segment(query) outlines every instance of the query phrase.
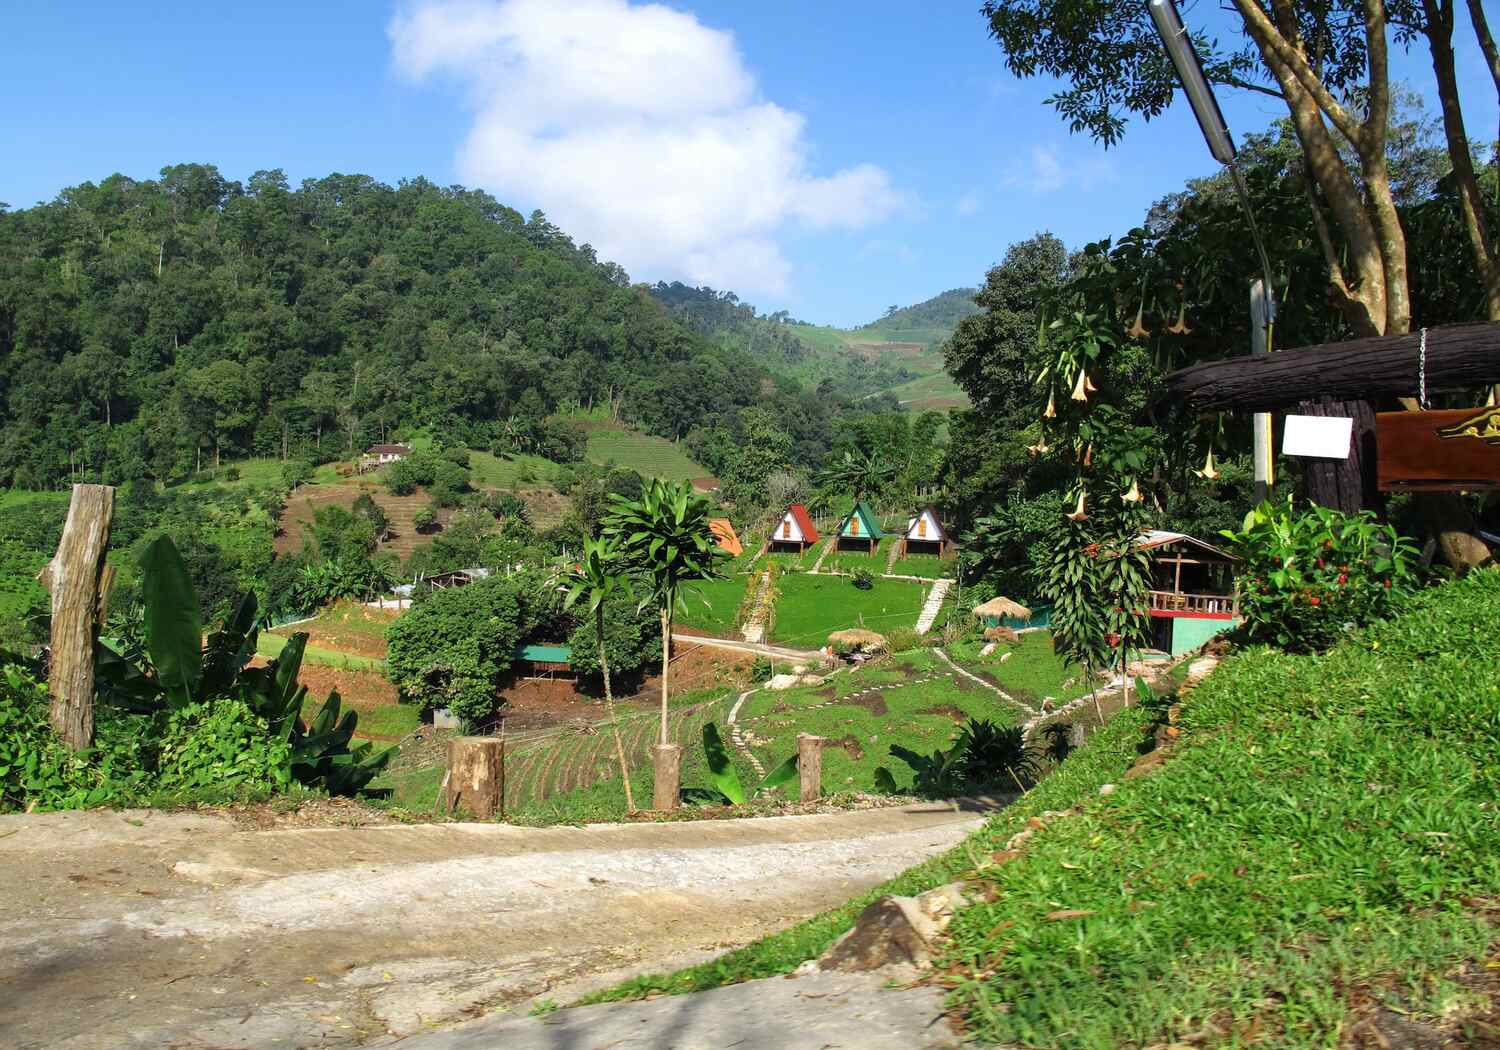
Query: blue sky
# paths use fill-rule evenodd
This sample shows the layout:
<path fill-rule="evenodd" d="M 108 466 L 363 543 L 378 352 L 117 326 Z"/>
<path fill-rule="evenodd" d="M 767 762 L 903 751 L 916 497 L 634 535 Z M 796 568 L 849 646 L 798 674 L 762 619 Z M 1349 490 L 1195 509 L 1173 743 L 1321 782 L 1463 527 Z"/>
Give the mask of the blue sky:
<path fill-rule="evenodd" d="M 783 308 L 810 320 L 851 326 L 953 286 L 976 284 L 1011 242 L 1047 228 L 1073 246 L 1135 225 L 1151 202 L 1214 167 L 1184 104 L 1149 125 L 1134 122 L 1120 147 L 1107 151 L 1068 129 L 1043 101 L 1051 85 L 1011 78 L 973 3 L 847 5 L 716 0 L 651 9 L 618 0 L 425 0 L 402 4 L 266 1 L 232 8 L 188 3 L 123 4 L 18 5 L 4 15 L 0 60 L 0 138 L 9 161 L 0 170 L 0 199 L 20 208 L 115 171 L 146 178 L 168 163 L 201 160 L 242 181 L 258 168 L 282 167 L 294 182 L 336 171 L 482 185 L 524 213 L 540 206 L 570 233 L 623 263 L 635 279 L 681 279 L 733 289 L 765 310 Z M 1458 34 L 1471 133 L 1496 128 L 1495 99 L 1465 21 Z M 1278 115 L 1275 100 L 1229 94 L 1223 108 L 1236 133 L 1260 129 Z M 1426 88 L 1425 52 L 1397 59 L 1397 73 Z"/>

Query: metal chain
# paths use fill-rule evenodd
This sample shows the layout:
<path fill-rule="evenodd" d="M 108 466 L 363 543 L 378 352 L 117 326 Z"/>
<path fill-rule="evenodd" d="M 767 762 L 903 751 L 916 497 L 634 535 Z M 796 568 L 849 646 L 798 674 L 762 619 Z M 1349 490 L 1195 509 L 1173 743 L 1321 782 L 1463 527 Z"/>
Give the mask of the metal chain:
<path fill-rule="evenodd" d="M 1429 408 L 1426 387 L 1426 371 L 1427 327 L 1420 329 L 1419 362 L 1419 407 L 1425 411 Z"/>

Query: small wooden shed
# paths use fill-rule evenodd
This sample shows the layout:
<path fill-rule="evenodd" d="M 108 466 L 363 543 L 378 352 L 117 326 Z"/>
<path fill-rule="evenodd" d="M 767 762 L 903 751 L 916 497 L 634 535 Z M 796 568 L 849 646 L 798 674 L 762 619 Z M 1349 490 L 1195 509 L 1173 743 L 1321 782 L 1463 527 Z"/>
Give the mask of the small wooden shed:
<path fill-rule="evenodd" d="M 794 551 L 801 553 L 818 542 L 819 534 L 804 505 L 797 503 L 790 504 L 774 528 L 768 543 L 768 549 L 772 551 Z"/>
<path fill-rule="evenodd" d="M 910 519 L 902 540 L 902 557 L 917 554 L 934 555 L 941 558 L 949 558 L 953 556 L 955 548 L 935 508 L 929 505 L 921 509 Z"/>
<path fill-rule="evenodd" d="M 1152 646 L 1176 656 L 1193 649 L 1240 622 L 1235 583 L 1236 558 L 1221 549 L 1186 534 L 1164 530 L 1148 530 L 1135 539 L 1135 547 L 1149 551 L 1152 559 L 1152 587 L 1148 595 L 1149 614 L 1153 620 Z"/>
<path fill-rule="evenodd" d="M 878 519 L 866 501 L 859 501 L 850 511 L 839 524 L 837 532 L 837 548 L 841 551 L 860 551 L 873 555 L 885 534 L 880 527 Z"/>

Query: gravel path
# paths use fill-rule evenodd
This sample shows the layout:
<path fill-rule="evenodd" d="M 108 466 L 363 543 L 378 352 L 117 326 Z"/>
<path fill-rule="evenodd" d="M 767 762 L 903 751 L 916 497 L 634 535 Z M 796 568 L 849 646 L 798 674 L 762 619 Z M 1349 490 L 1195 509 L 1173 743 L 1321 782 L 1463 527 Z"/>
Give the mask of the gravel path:
<path fill-rule="evenodd" d="M 137 811 L 0 817 L 0 868 L 8 876 L 0 905 L 0 1046 L 22 1050 L 173 1046 L 179 1050 L 348 1046 L 428 1030 L 542 996 L 562 1001 L 632 973 L 675 968 L 721 952 L 843 901 L 959 841 L 984 815 L 932 806 L 765 819 L 533 829 L 484 824 L 403 825 L 253 831 L 218 816 Z"/>

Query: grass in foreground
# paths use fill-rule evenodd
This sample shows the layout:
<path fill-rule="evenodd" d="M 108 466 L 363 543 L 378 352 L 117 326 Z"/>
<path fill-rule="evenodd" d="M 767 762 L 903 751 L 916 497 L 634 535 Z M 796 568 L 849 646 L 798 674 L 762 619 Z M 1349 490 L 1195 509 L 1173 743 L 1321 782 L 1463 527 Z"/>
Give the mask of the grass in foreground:
<path fill-rule="evenodd" d="M 1352 1002 L 1373 1000 L 1417 1020 L 1472 1010 L 1475 998 L 1452 978 L 1458 966 L 1484 958 L 1497 933 L 1481 909 L 1500 892 L 1500 626 L 1500 573 L 1484 571 L 1424 595 L 1408 615 L 1360 634 L 1323 657 L 1293 657 L 1259 648 L 1237 654 L 1182 703 L 1182 740 L 1175 755 L 1154 775 L 1122 782 L 1121 775 L 1145 747 L 1153 711 L 1139 707 L 1124 712 L 1041 785 L 960 847 L 835 910 L 713 961 L 675 974 L 642 977 L 590 998 L 597 1001 L 699 990 L 787 971 L 824 950 L 865 904 L 884 893 L 913 893 L 966 874 L 991 900 L 959 912 L 944 962 L 955 1004 L 980 1038 L 1022 1045 L 1100 1047 L 1173 1042 L 1213 1022 L 1228 1042 L 1327 1047 L 1347 1038 Z M 1075 807 L 1081 811 L 1052 821 L 1008 864 L 993 855 L 1031 816 Z M 1120 782 L 1111 796 L 1097 795 L 1104 782 Z"/>

